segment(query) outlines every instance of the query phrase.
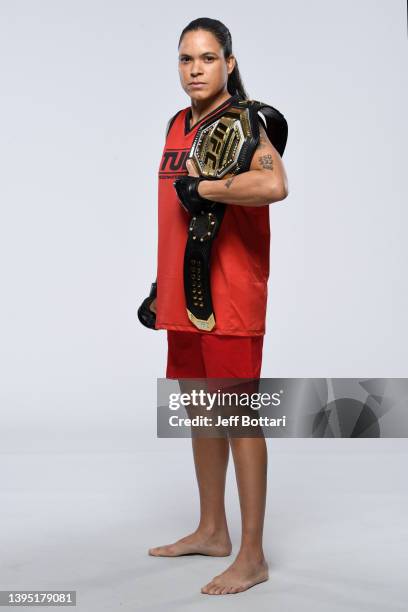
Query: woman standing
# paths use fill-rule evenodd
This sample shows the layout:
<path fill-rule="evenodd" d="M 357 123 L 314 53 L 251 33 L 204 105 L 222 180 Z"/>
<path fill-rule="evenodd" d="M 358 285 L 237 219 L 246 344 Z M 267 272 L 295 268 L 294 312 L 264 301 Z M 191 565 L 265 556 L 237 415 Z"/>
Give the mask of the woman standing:
<path fill-rule="evenodd" d="M 192 325 L 186 313 L 183 276 L 183 261 L 189 215 L 180 205 L 173 183 L 175 178 L 182 176 L 197 176 L 193 165 L 186 158 L 201 123 L 239 99 L 248 99 L 241 80 L 236 60 L 232 53 L 231 35 L 226 26 L 217 20 L 202 18 L 193 21 L 184 28 L 179 41 L 179 72 L 181 84 L 191 101 L 191 106 L 181 110 L 170 120 L 159 172 L 159 211 L 157 297 L 149 307 L 156 315 L 156 329 L 166 329 L 168 341 L 167 377 L 180 379 L 191 378 L 260 378 L 269 271 L 269 204 L 282 200 L 288 195 L 287 179 L 280 155 L 271 143 L 260 120 L 260 141 L 248 171 L 226 179 L 200 181 L 197 187 L 198 194 L 205 199 L 226 204 L 225 215 L 211 254 L 211 293 L 218 324 L 212 332 L 203 332 Z M 200 498 L 200 520 L 196 530 L 172 544 L 151 548 L 148 553 L 155 556 L 175 556 L 194 553 L 225 557 L 232 553 L 224 503 L 225 482 L 230 448 L 233 456 L 239 495 L 242 521 L 242 536 L 240 549 L 233 563 L 201 589 L 201 593 L 214 594 L 237 593 L 268 579 L 268 568 L 262 545 L 267 481 L 267 450 L 264 438 L 191 438 Z"/>

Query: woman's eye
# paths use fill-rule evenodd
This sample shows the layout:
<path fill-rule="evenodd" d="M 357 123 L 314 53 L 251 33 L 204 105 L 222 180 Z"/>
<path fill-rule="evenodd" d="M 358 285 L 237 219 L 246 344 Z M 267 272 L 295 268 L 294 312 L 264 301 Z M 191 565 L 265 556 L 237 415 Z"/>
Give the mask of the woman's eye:
<path fill-rule="evenodd" d="M 186 63 L 190 61 L 190 58 L 180 58 L 180 62 L 182 63 Z M 210 62 L 214 61 L 215 58 L 213 57 L 206 57 L 204 58 L 206 62 Z"/>

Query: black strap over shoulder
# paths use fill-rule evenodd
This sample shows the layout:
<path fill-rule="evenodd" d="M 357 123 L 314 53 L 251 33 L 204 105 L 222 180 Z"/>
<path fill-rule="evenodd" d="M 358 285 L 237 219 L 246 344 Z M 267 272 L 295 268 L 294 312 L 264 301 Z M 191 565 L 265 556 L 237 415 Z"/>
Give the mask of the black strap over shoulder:
<path fill-rule="evenodd" d="M 269 139 L 273 145 L 282 157 L 285 150 L 288 136 L 288 124 L 283 114 L 271 105 L 255 100 L 240 100 L 239 104 L 247 106 L 254 109 L 257 113 L 261 112 L 265 119 L 266 123 L 266 132 Z"/>

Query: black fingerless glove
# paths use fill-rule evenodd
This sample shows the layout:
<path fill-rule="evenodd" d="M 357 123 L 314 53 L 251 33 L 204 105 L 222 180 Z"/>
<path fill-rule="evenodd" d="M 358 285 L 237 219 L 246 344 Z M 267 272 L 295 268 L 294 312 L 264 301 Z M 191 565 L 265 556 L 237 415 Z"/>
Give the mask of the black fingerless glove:
<path fill-rule="evenodd" d="M 151 309 L 150 311 L 150 305 L 157 296 L 157 283 L 156 281 L 152 283 L 150 292 L 148 297 L 144 299 L 142 303 L 137 312 L 139 320 L 143 325 L 151 329 L 155 329 L 156 315 Z"/>
<path fill-rule="evenodd" d="M 201 180 L 208 180 L 203 177 L 184 176 L 176 179 L 173 184 L 177 192 L 181 204 L 186 211 L 193 215 L 200 214 L 203 209 L 205 212 L 209 210 L 215 205 L 213 201 L 203 198 L 198 192 L 198 186 Z"/>

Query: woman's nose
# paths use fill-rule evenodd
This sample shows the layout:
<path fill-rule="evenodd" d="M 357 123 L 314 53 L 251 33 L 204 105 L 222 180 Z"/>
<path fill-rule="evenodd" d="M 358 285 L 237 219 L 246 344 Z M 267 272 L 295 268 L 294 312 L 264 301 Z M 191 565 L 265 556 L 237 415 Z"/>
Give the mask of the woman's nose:
<path fill-rule="evenodd" d="M 193 63 L 191 69 L 191 76 L 194 77 L 202 73 L 202 70 L 200 64 L 197 64 Z"/>

